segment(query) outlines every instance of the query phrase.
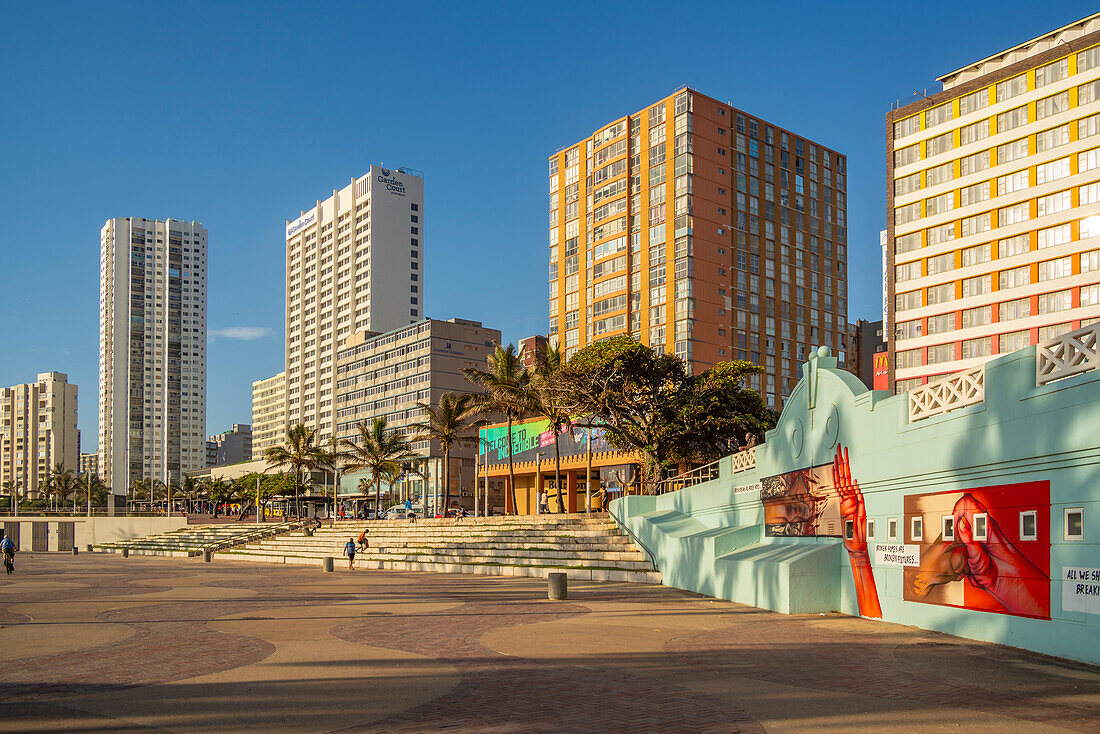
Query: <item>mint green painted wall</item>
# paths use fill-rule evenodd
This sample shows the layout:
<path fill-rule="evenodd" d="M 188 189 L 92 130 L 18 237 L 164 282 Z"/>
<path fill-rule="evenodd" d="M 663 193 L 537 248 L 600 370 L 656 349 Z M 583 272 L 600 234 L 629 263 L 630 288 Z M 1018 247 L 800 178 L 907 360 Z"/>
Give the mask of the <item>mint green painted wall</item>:
<path fill-rule="evenodd" d="M 832 357 L 817 358 L 789 398 L 777 426 L 756 449 L 756 469 L 733 473 L 731 458 L 721 460 L 719 479 L 666 495 L 622 498 L 611 504 L 614 513 L 655 556 L 665 584 L 780 612 L 858 612 L 848 555 L 838 538 L 764 538 L 759 490 L 734 492 L 765 477 L 830 462 L 839 443 L 848 448 L 852 471 L 864 495 L 868 519 L 875 519 L 877 542 L 885 542 L 888 517 L 904 523 L 903 496 L 1035 481 L 1050 482 L 1050 621 L 903 600 L 901 567 L 872 565 L 884 620 L 1100 664 L 1100 616 L 1062 610 L 1062 567 L 1100 567 L 1100 369 L 1039 387 L 1035 383 L 1035 347 L 1001 357 L 985 364 L 985 402 L 911 423 L 908 419 L 908 396 L 869 391 L 851 374 L 837 369 Z M 1084 541 L 1063 541 L 1063 509 L 1084 507 Z"/>

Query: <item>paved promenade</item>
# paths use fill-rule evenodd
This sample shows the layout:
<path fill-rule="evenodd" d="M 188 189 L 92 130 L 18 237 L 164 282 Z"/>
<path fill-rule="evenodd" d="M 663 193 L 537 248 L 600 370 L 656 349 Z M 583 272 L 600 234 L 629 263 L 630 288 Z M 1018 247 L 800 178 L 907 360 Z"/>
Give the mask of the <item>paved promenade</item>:
<path fill-rule="evenodd" d="M 15 577 L 0 577 L 0 732 L 243 731 L 247 732 L 654 732 L 944 731 L 991 732 L 1100 731 L 1100 669 L 892 625 L 836 616 L 789 617 L 660 587 L 573 582 L 569 602 L 547 602 L 543 580 L 363 571 L 324 574 L 318 569 L 202 560 L 19 554 Z"/>

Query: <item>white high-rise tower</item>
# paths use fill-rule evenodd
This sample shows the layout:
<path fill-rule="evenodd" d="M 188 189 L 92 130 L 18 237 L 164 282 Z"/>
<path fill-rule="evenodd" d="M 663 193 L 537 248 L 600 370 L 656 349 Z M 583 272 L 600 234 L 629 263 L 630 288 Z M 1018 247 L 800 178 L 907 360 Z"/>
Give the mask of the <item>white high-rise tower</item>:
<path fill-rule="evenodd" d="M 152 479 L 178 486 L 182 473 L 205 466 L 207 232 L 199 222 L 132 218 L 108 219 L 101 234 L 99 437 L 99 466 L 117 502 L 134 480 Z"/>
<path fill-rule="evenodd" d="M 336 420 L 336 357 L 339 344 L 356 331 L 387 332 L 424 319 L 423 178 L 409 169 L 392 170 L 371 165 L 368 175 L 357 179 L 286 224 L 286 424 L 302 423 L 318 431 L 321 437 L 334 436 Z"/>

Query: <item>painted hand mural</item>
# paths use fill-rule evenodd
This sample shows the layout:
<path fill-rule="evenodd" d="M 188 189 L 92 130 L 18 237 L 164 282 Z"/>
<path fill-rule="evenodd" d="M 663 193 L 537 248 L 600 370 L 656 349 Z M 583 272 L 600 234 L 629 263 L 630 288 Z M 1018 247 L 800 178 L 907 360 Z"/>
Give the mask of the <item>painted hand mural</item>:
<path fill-rule="evenodd" d="M 839 447 L 832 463 L 762 479 L 761 497 L 764 508 L 765 534 L 772 537 L 810 537 L 821 536 L 844 537 L 844 545 L 851 561 L 861 615 L 880 618 L 882 613 L 869 558 L 865 533 L 865 509 L 863 495 L 856 481 L 852 478 L 847 450 Z M 852 522 L 852 537 L 845 537 L 843 527 L 848 520 Z"/>
<path fill-rule="evenodd" d="M 921 544 L 920 567 L 904 569 L 904 599 L 986 611 L 1042 618 L 1050 617 L 1049 542 L 1044 529 L 1049 527 L 1049 485 L 1045 481 L 959 491 L 905 496 L 908 540 Z M 928 540 L 913 537 L 913 518 L 921 518 L 922 536 L 927 534 Z M 1020 515 L 1030 515 L 1033 533 L 1025 535 Z M 1016 538 L 1009 537 L 1014 527 Z"/>
<path fill-rule="evenodd" d="M 866 539 L 866 513 L 863 495 L 857 482 L 852 478 L 847 449 L 838 446 L 833 465 L 833 483 L 840 497 L 840 514 L 846 529 L 851 522 L 851 532 L 844 532 L 844 546 L 848 552 L 855 583 L 860 616 L 882 618 L 882 612 L 869 557 Z"/>

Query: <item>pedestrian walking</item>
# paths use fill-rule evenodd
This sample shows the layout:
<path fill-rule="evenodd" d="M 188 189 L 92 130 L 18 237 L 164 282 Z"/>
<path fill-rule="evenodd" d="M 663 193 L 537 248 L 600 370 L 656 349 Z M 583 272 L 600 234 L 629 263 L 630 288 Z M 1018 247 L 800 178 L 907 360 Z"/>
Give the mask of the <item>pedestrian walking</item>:
<path fill-rule="evenodd" d="M 544 488 L 539 497 L 538 501 L 539 505 L 539 510 L 537 511 L 541 514 L 545 514 L 549 513 L 548 495 Z"/>
<path fill-rule="evenodd" d="M 349 570 L 353 569 L 353 564 L 356 553 L 356 546 L 354 538 L 349 538 L 349 539 L 345 546 L 344 550 L 349 560 Z"/>
<path fill-rule="evenodd" d="M 368 529 L 364 528 L 360 534 L 357 539 L 358 550 L 365 552 L 369 545 L 367 539 Z"/>

